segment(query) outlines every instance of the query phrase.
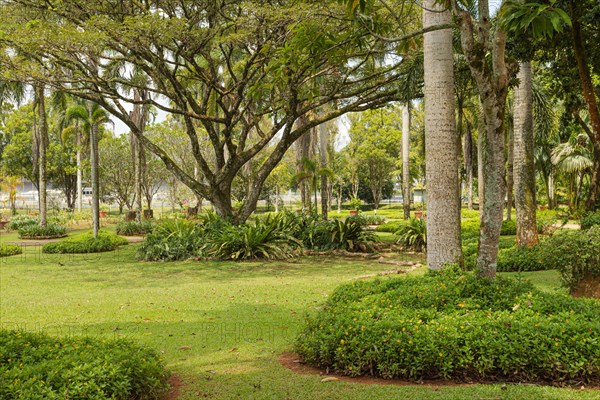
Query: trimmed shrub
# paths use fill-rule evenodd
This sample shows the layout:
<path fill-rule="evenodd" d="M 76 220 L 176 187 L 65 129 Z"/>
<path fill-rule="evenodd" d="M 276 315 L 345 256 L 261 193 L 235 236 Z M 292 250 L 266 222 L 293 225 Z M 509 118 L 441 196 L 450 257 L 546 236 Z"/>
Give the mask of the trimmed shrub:
<path fill-rule="evenodd" d="M 584 215 L 581 220 L 581 229 L 584 230 L 591 228 L 591 227 L 596 225 L 600 225 L 600 211 L 595 211 L 597 212 L 590 212 Z"/>
<path fill-rule="evenodd" d="M 543 263 L 550 269 L 556 269 L 560 272 L 563 284 L 571 290 L 575 289 L 579 282 L 585 277 L 589 275 L 594 276 L 600 275 L 600 225 L 595 225 L 585 231 L 569 230 L 564 230 L 556 234 L 539 244 L 539 250 L 543 257 Z"/>
<path fill-rule="evenodd" d="M 507 236 L 516 235 L 516 221 L 511 219 L 512 220 L 504 220 L 502 221 L 501 232 L 501 236 Z"/>
<path fill-rule="evenodd" d="M 110 251 L 117 249 L 120 246 L 129 244 L 127 240 L 110 232 L 100 231 L 97 238 L 94 238 L 92 232 L 87 232 L 83 234 L 66 239 L 59 242 L 45 244 L 42 249 L 43 253 L 56 254 L 79 254 L 94 253 Z"/>
<path fill-rule="evenodd" d="M 463 240 L 471 238 L 478 238 L 480 231 L 480 224 L 479 219 L 469 219 L 461 221 L 461 235 Z"/>
<path fill-rule="evenodd" d="M 40 227 L 39 225 L 26 225 L 21 227 L 18 231 L 19 237 L 23 239 L 43 239 L 58 238 L 65 237 L 67 233 L 66 227 L 56 224 L 48 224 L 44 227 Z"/>
<path fill-rule="evenodd" d="M 39 218 L 31 216 L 25 215 L 16 215 L 11 217 L 10 221 L 7 227 L 10 230 L 17 231 L 22 228 L 25 227 L 39 224 Z"/>
<path fill-rule="evenodd" d="M 10 256 L 17 255 L 22 253 L 22 249 L 21 246 L 13 244 L 0 244 L 0 257 L 5 257 Z"/>
<path fill-rule="evenodd" d="M 405 221 L 390 221 L 376 227 L 375 231 L 380 232 L 395 233 L 399 228 L 405 224 Z"/>
<path fill-rule="evenodd" d="M 168 374 L 161 359 L 154 350 L 136 345 L 131 342 L 123 340 L 103 340 L 88 338 L 52 338 L 44 335 L 16 331 L 0 330 L 0 392 L 0 399 L 5 400 L 64 399 L 85 399 L 90 400 L 121 399 L 160 400 L 168 388 L 167 382 Z"/>
<path fill-rule="evenodd" d="M 149 221 L 143 221 L 139 222 L 135 221 L 122 221 L 117 224 L 116 229 L 117 234 L 125 236 L 133 236 L 144 235 L 148 234 L 152 232 L 155 226 L 155 224 Z"/>
<path fill-rule="evenodd" d="M 479 220 L 480 216 L 480 212 L 477 210 L 461 209 L 461 218 L 464 220 L 468 219 L 472 219 Z"/>
<path fill-rule="evenodd" d="M 535 271 L 550 269 L 548 265 L 544 263 L 544 255 L 540 248 L 540 245 L 536 245 L 530 248 L 520 248 L 513 245 L 513 247 L 499 250 L 498 256 L 497 271 L 502 272 Z"/>
<path fill-rule="evenodd" d="M 453 269 L 440 273 L 432 273 L 419 277 L 391 278 L 372 281 L 359 281 L 339 287 L 330 297 L 323 308 L 307 317 L 306 324 L 295 343 L 295 349 L 305 361 L 312 365 L 353 376 L 369 374 L 386 378 L 419 379 L 459 379 L 498 380 L 519 382 L 586 383 L 598 384 L 600 379 L 600 305 L 596 300 L 570 298 L 565 296 L 540 292 L 528 283 L 498 277 L 494 280 L 481 279 L 472 273 L 462 273 Z"/>
<path fill-rule="evenodd" d="M 426 230 L 427 225 L 424 219 L 411 218 L 394 233 L 398 238 L 397 243 L 408 249 L 412 249 L 419 252 L 423 251 L 426 247 Z"/>
<path fill-rule="evenodd" d="M 148 234 L 137 252 L 137 257 L 142 260 L 149 261 L 173 261 L 187 259 L 198 255 L 198 250 L 203 242 L 204 229 L 201 224 L 196 222 L 185 219 L 175 219 L 171 220 L 165 220 L 156 225 L 152 233 Z"/>

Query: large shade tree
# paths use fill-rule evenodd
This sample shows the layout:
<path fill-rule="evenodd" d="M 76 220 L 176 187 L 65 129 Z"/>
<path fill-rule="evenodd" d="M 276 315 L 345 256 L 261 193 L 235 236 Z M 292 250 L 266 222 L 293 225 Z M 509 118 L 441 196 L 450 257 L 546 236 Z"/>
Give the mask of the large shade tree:
<path fill-rule="evenodd" d="M 385 63 L 381 61 L 389 49 L 385 42 L 371 35 L 369 30 L 345 17 L 345 9 L 333 1 L 251 1 L 245 2 L 168 0 L 143 2 L 95 0 L 89 1 L 82 7 L 80 1 L 15 0 L 2 2 L 3 42 L 27 56 L 43 57 L 61 68 L 48 69 L 28 58 L 17 58 L 4 54 L 2 65 L 9 78 L 17 80 L 24 75 L 96 102 L 124 122 L 145 148 L 160 157 L 169 170 L 196 193 L 210 200 L 219 214 L 237 222 L 244 221 L 255 208 L 263 183 L 291 145 L 304 133 L 322 123 L 349 112 L 379 107 L 398 97 L 394 84 L 400 78 L 397 69 L 402 60 Z M 178 116 L 183 121 L 191 152 L 200 173 L 197 179 L 171 158 L 155 143 L 143 135 L 128 111 L 127 104 L 137 103 L 123 88 L 133 88 L 141 84 L 129 76 L 132 70 L 141 70 L 148 78 L 141 88 L 150 94 L 146 99 L 137 101 Z M 232 182 L 240 170 L 260 151 L 273 143 L 272 151 L 257 170 L 247 196 L 239 209 L 233 209 L 231 192 Z M 398 27 L 383 20 L 376 23 L 379 32 L 388 34 Z M 311 113 L 324 105 L 334 103 L 338 106 L 325 112 Z M 118 73 L 108 67 L 117 60 L 125 67 Z M 294 124 L 298 117 L 311 115 L 306 124 Z M 202 136 L 208 137 L 208 146 L 200 146 Z M 272 122 L 266 126 L 260 123 L 266 119 Z M 90 60 L 94 60 L 95 68 L 90 68 Z M 40 14 L 32 18 L 32 10 Z"/>

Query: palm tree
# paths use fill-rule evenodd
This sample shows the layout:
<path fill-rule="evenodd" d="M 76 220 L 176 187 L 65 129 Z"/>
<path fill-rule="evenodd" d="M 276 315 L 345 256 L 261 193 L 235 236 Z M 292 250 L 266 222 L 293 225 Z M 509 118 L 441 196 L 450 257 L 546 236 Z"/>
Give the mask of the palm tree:
<path fill-rule="evenodd" d="M 517 233 L 517 245 L 521 247 L 530 247 L 538 242 L 536 215 L 536 197 L 534 151 L 533 88 L 533 82 L 531 62 L 521 62 L 518 75 L 519 85 L 515 90 L 514 107 L 514 127 L 513 160 L 515 205 Z"/>
<path fill-rule="evenodd" d="M 85 131 L 89 133 L 90 149 L 91 184 L 92 190 L 92 216 L 94 237 L 97 238 L 99 227 L 99 188 L 98 165 L 98 135 L 100 127 L 104 124 L 110 121 L 106 111 L 95 103 L 87 102 L 85 105 L 79 104 L 73 106 L 68 109 L 66 114 L 69 121 L 73 121 L 77 120 L 81 122 Z"/>
<path fill-rule="evenodd" d="M 444 264 L 460 262 L 462 254 L 460 232 L 460 204 L 458 170 L 459 153 L 455 122 L 453 56 L 453 38 L 451 29 L 439 29 L 424 34 L 425 108 L 426 169 L 428 228 L 428 268 L 433 269 L 440 269 Z M 425 0 L 423 10 L 423 28 L 427 29 L 437 25 L 446 25 L 452 22 L 451 13 L 435 0 Z"/>
<path fill-rule="evenodd" d="M 578 209 L 581 196 L 581 190 L 583 186 L 585 176 L 588 175 L 591 179 L 591 173 L 594 165 L 593 156 L 593 150 L 591 147 L 591 141 L 586 134 L 578 134 L 572 136 L 567 142 L 558 144 L 552 151 L 552 162 L 556 167 L 558 171 L 568 174 L 569 188 L 569 206 L 572 211 Z"/>

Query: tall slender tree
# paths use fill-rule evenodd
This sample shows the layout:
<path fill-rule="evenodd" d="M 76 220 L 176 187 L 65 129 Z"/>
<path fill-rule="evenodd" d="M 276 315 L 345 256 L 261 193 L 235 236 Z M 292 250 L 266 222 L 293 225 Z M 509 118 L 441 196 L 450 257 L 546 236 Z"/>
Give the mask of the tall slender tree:
<path fill-rule="evenodd" d="M 403 213 L 404 219 L 410 219 L 411 194 L 410 163 L 410 136 L 411 114 L 411 107 L 410 102 L 403 104 L 402 111 L 402 181 L 403 203 Z"/>
<path fill-rule="evenodd" d="M 451 29 L 439 29 L 424 33 L 425 110 L 426 174 L 427 196 L 427 248 L 428 268 L 433 269 L 440 269 L 444 264 L 461 262 L 462 255 L 460 231 L 460 204 L 458 170 L 459 162 L 459 153 L 455 122 L 454 79 L 453 68 L 453 41 Z M 449 25 L 452 21 L 451 11 L 435 0 L 425 0 L 423 10 L 423 26 L 425 30 L 438 26 Z"/>

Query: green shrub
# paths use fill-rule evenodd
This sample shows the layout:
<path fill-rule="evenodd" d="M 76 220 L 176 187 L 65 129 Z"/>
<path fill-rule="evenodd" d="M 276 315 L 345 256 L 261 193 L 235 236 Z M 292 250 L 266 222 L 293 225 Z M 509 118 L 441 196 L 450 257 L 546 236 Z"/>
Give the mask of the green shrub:
<path fill-rule="evenodd" d="M 600 211 L 595 211 L 597 212 L 590 212 L 584 215 L 581 220 L 581 229 L 584 230 L 591 228 L 591 227 L 596 225 L 600 225 Z"/>
<path fill-rule="evenodd" d="M 359 217 L 347 217 L 344 221 L 334 220 L 331 225 L 331 244 L 333 248 L 342 249 L 350 251 L 371 251 L 372 243 L 379 241 L 376 236 L 372 231 L 365 230 L 365 222 Z"/>
<path fill-rule="evenodd" d="M 505 236 L 516 235 L 516 221 L 511 219 L 512 220 L 504 220 L 502 221 L 501 232 L 501 236 Z"/>
<path fill-rule="evenodd" d="M 295 343 L 295 349 L 305 361 L 312 365 L 351 376 L 370 374 L 386 378 L 419 379 L 476 379 L 524 382 L 551 382 L 558 384 L 585 382 L 595 384 L 600 383 L 600 305 L 596 300 L 570 298 L 556 294 L 541 293 L 528 283 L 500 278 L 489 280 L 451 270 L 419 277 L 392 278 L 372 281 L 359 281 L 339 287 L 331 296 L 322 309 L 307 317 L 307 322 Z"/>
<path fill-rule="evenodd" d="M 40 227 L 39 225 L 26 225 L 21 227 L 18 231 L 19 237 L 23 239 L 39 239 L 58 238 L 66 236 L 66 227 L 56 224 L 48 224 L 44 227 Z"/>
<path fill-rule="evenodd" d="M 408 222 L 400 227 L 395 233 L 398 238 L 397 242 L 405 247 L 418 251 L 423 251 L 426 247 L 426 222 L 424 219 L 410 218 Z"/>
<path fill-rule="evenodd" d="M 10 221 L 7 227 L 10 230 L 17 231 L 22 228 L 25 227 L 39 224 L 39 218 L 31 216 L 25 215 L 16 215 L 11 217 Z"/>
<path fill-rule="evenodd" d="M 5 257 L 10 256 L 17 255 L 22 253 L 22 249 L 21 246 L 13 244 L 0 244 L 0 257 Z"/>
<path fill-rule="evenodd" d="M 117 234 L 125 236 L 130 236 L 145 235 L 150 233 L 153 231 L 155 224 L 149 221 L 143 221 L 139 222 L 135 221 L 122 221 L 117 224 L 116 229 Z"/>
<path fill-rule="evenodd" d="M 198 255 L 198 250 L 203 242 L 204 229 L 201 223 L 187 220 L 188 219 L 168 219 L 157 224 L 152 233 L 148 234 L 142 244 L 137 250 L 137 258 L 148 261 L 173 261 L 187 259 Z"/>
<path fill-rule="evenodd" d="M 513 247 L 499 250 L 498 256 L 497 271 L 502 272 L 535 271 L 550 269 L 548 265 L 544 263 L 544 256 L 540 249 L 539 244 L 529 248 L 521 248 L 513 245 Z"/>
<path fill-rule="evenodd" d="M 405 222 L 403 221 L 390 221 L 376 227 L 376 231 L 379 232 L 395 233 L 401 226 L 405 224 Z"/>
<path fill-rule="evenodd" d="M 585 231 L 571 230 L 563 230 L 544 241 L 539 245 L 541 254 L 543 254 L 543 263 L 550 269 L 557 269 L 560 273 L 564 285 L 573 290 L 583 278 L 590 275 L 595 276 L 600 275 L 600 225 L 595 225 Z"/>
<path fill-rule="evenodd" d="M 168 376 L 163 363 L 155 351 L 124 340 L 103 340 L 88 338 L 52 338 L 44 335 L 16 331 L 0 330 L 0 400 L 75 399 L 97 400 L 112 399 L 122 399 L 157 400 L 162 398 L 168 387 L 166 381 Z"/>
<path fill-rule="evenodd" d="M 205 243 L 201 248 L 201 254 L 207 257 L 221 259 L 241 260 L 262 259 L 282 259 L 290 257 L 293 250 L 301 246 L 301 242 L 293 237 L 285 227 L 287 223 L 284 216 L 269 216 L 265 218 L 255 220 L 253 224 L 232 225 L 228 224 L 221 229 L 205 236 Z"/>
<path fill-rule="evenodd" d="M 555 225 L 558 221 L 558 213 L 553 210 L 538 210 L 536 213 L 536 220 L 538 233 L 543 234 L 549 234 L 553 233 L 555 229 Z"/>
<path fill-rule="evenodd" d="M 110 251 L 117 249 L 119 246 L 128 244 L 127 240 L 110 232 L 100 231 L 97 238 L 93 238 L 93 233 L 89 232 L 63 240 L 59 242 L 45 244 L 42 249 L 43 253 L 58 254 L 79 254 L 94 253 Z"/>
<path fill-rule="evenodd" d="M 461 218 L 464 220 L 468 219 L 472 219 L 479 220 L 480 216 L 480 214 L 478 210 L 461 209 Z"/>
<path fill-rule="evenodd" d="M 366 214 L 362 214 L 357 217 L 359 217 L 363 219 L 365 224 L 368 225 L 374 225 L 381 226 L 385 221 L 385 217 L 378 215 Z"/>
<path fill-rule="evenodd" d="M 480 233 L 480 224 L 479 219 L 469 219 L 461 221 L 461 235 L 463 240 L 471 238 L 478 238 Z"/>

